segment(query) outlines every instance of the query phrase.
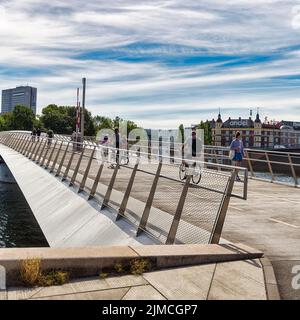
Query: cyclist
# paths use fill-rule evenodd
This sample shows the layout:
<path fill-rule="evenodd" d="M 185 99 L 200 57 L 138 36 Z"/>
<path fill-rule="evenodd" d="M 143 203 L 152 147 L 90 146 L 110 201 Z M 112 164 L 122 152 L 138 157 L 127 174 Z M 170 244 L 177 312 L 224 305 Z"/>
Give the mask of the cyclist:
<path fill-rule="evenodd" d="M 115 166 L 116 164 L 119 168 L 120 154 L 121 140 L 121 136 L 119 132 L 119 128 L 116 127 L 114 130 L 114 136 L 112 146 L 115 150 L 114 149 L 115 160 L 115 164 L 112 163 L 112 164 L 108 167 L 112 169 L 116 167 Z"/>
<path fill-rule="evenodd" d="M 197 137 L 196 130 L 197 129 L 193 128 L 191 136 L 187 138 L 187 139 L 183 145 L 182 148 L 184 154 L 184 158 L 182 161 L 183 166 L 182 169 L 183 173 L 185 170 L 185 168 L 189 168 L 191 164 L 193 168 L 196 166 L 196 161 L 199 160 L 202 152 L 203 147 L 201 139 Z M 186 176 L 183 178 L 186 179 Z"/>
<path fill-rule="evenodd" d="M 128 164 L 129 162 L 129 157 L 128 144 L 128 140 L 126 136 L 122 136 L 121 141 L 122 154 L 121 158 L 123 162 L 123 163 Z"/>
<path fill-rule="evenodd" d="M 103 148 L 102 149 L 102 156 L 103 160 L 107 160 L 108 159 L 109 151 L 108 147 L 109 145 L 109 139 L 108 135 L 105 135 L 103 139 L 100 143 L 100 144 Z"/>

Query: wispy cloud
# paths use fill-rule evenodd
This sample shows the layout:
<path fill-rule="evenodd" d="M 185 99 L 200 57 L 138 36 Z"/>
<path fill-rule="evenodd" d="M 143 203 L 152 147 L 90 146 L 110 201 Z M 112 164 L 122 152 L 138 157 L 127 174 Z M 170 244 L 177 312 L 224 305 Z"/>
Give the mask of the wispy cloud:
<path fill-rule="evenodd" d="M 0 88 L 4 88 L 27 83 L 39 87 L 39 110 L 48 103 L 74 104 L 76 90 L 82 76 L 88 77 L 88 107 L 94 113 L 134 119 L 145 126 L 175 126 L 179 123 L 188 124 L 213 117 L 220 106 L 224 116 L 247 116 L 250 108 L 260 107 L 264 114 L 277 119 L 286 118 L 299 120 L 300 100 L 300 47 L 298 23 L 300 19 L 299 0 L 228 0 L 205 0 L 200 2 L 189 0 L 148 0 L 141 1 L 127 0 L 86 2 L 78 0 L 45 2 L 40 0 L 0 0 Z"/>

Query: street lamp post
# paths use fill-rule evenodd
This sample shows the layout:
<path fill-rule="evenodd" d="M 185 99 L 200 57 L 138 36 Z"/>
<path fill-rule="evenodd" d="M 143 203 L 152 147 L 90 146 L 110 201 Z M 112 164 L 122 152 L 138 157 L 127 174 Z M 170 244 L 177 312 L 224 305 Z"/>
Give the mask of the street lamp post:
<path fill-rule="evenodd" d="M 85 105 L 86 93 L 86 78 L 83 78 L 82 81 L 83 86 L 82 101 L 82 107 L 81 124 L 81 129 L 82 139 L 84 136 L 84 119 L 85 121 L 84 116 Z"/>

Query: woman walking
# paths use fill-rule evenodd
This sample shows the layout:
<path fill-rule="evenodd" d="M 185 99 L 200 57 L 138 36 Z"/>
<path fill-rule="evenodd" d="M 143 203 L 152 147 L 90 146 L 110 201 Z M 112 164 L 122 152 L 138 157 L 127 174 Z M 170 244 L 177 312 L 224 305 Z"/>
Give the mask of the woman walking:
<path fill-rule="evenodd" d="M 237 132 L 235 138 L 232 142 L 230 148 L 231 156 L 232 154 L 231 158 L 234 163 L 235 166 L 240 167 L 241 167 L 244 155 L 244 148 L 243 143 L 241 140 L 241 136 L 240 132 Z M 236 180 L 238 181 L 242 181 L 237 173 Z"/>

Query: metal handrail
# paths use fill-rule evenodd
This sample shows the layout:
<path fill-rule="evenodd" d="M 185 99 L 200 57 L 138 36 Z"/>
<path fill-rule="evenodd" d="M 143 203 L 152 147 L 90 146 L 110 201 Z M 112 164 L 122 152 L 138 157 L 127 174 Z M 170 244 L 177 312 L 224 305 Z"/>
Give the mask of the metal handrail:
<path fill-rule="evenodd" d="M 271 150 L 265 150 L 245 148 L 246 155 L 244 161 L 250 172 L 249 179 L 258 179 L 258 180 L 298 187 L 300 183 L 299 178 L 300 157 L 300 153 Z M 225 162 L 230 162 L 231 160 L 229 156 L 229 147 L 215 146 L 209 146 L 205 145 L 203 154 L 206 162 L 208 162 L 212 166 L 214 162 L 210 161 L 215 161 L 219 166 Z M 289 181 L 278 181 L 279 174 L 274 171 L 272 166 L 281 166 L 284 171 L 284 173 L 288 178 L 292 179 L 293 183 Z M 266 164 L 266 169 L 264 172 L 270 175 L 261 177 L 255 170 L 259 162 L 261 165 Z M 88 147 L 99 146 L 95 137 L 84 137 Z M 163 140 L 164 141 L 152 141 L 152 148 L 154 143 L 155 147 L 157 147 L 171 144 L 171 142 Z M 67 141 L 71 141 L 71 136 L 63 135 L 54 135 L 59 139 L 64 139 Z M 172 144 L 180 149 L 182 144 L 173 141 Z M 274 159 L 274 157 L 280 157 L 286 160 L 285 162 Z M 142 140 L 141 143 L 146 143 L 147 141 Z M 299 163 L 294 162 L 299 159 Z M 264 157 L 264 159 L 255 157 Z M 166 157 L 163 153 L 161 156 Z"/>

